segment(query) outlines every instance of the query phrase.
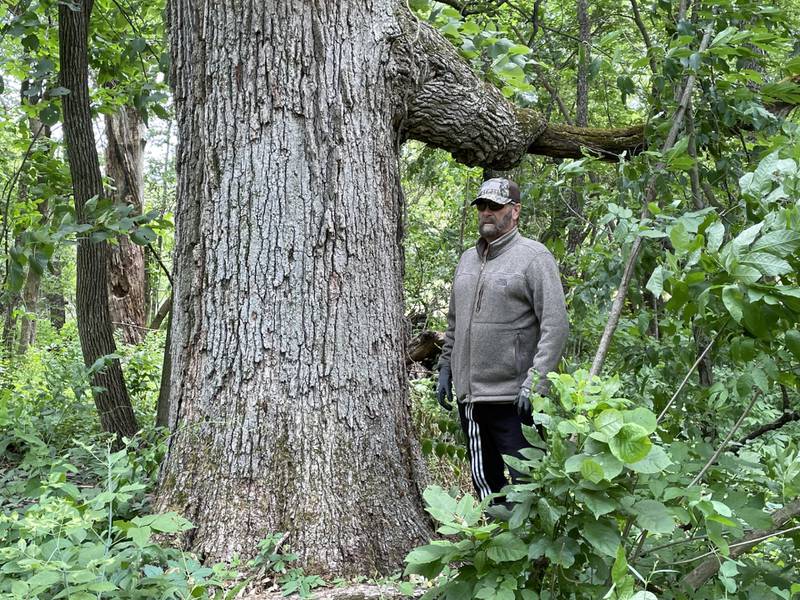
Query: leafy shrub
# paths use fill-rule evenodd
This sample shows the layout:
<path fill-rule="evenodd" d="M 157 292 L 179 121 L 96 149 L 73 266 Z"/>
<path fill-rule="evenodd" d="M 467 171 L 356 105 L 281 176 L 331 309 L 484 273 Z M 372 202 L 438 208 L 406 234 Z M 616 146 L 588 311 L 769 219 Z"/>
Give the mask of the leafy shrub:
<path fill-rule="evenodd" d="M 743 563 L 723 558 L 730 554 L 729 537 L 741 537 L 747 527 L 766 527 L 770 520 L 755 498 L 729 494 L 731 506 L 720 500 L 726 493 L 700 486 L 693 472 L 682 469 L 694 456 L 683 443 L 663 444 L 656 432 L 658 424 L 654 413 L 643 407 L 632 408 L 629 400 L 619 396 L 620 382 L 617 378 L 602 380 L 581 370 L 573 374 L 551 375 L 557 400 L 534 396 L 534 418 L 547 432 L 543 440 L 535 428 L 523 428 L 531 447 L 522 451 L 523 459 L 505 457 L 508 464 L 526 475 L 529 481 L 506 487 L 506 503 L 489 507 L 490 497 L 479 503 L 469 494 L 458 500 L 436 486 L 425 491 L 427 510 L 440 525 L 438 532 L 446 537 L 410 552 L 406 572 L 437 580 L 427 598 L 487 598 L 531 600 L 549 598 L 652 600 L 656 590 L 666 598 L 680 598 L 679 583 L 684 568 L 662 568 L 663 563 L 695 566 L 684 557 L 702 553 L 697 545 L 711 543 L 711 555 L 717 554 L 724 565 L 718 581 L 729 594 L 738 589 L 734 576 Z M 778 577 L 773 580 L 777 590 L 788 590 L 792 581 Z M 645 547 L 646 539 L 655 539 L 659 545 Z M 484 511 L 495 517 L 486 521 Z M 637 582 L 646 589 L 636 591 Z M 751 591 L 760 588 L 756 580 Z"/>

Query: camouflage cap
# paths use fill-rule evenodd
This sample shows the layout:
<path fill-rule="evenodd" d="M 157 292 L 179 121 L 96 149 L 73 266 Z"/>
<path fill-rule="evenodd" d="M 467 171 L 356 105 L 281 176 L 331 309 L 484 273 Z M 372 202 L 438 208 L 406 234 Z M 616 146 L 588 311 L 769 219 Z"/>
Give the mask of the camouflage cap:
<path fill-rule="evenodd" d="M 479 200 L 484 200 L 504 205 L 510 203 L 520 203 L 520 192 L 519 187 L 515 182 L 505 178 L 492 178 L 483 183 L 476 198 L 471 204 L 476 204 Z"/>

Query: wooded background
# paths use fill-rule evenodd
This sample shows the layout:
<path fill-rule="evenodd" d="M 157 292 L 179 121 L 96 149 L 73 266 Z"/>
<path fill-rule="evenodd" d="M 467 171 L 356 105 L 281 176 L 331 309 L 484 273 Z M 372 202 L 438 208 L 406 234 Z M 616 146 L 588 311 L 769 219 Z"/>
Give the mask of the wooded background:
<path fill-rule="evenodd" d="M 797 445 L 800 294 L 797 273 L 800 244 L 800 144 L 795 106 L 800 102 L 800 5 L 744 2 L 376 1 L 233 3 L 33 0 L 0 4 L 0 221 L 2 225 L 2 358 L 0 362 L 0 593 L 15 597 L 186 597 L 274 585 L 305 595 L 338 577 L 387 576 L 404 591 L 429 579 L 431 598 L 790 598 L 798 594 L 800 455 Z M 521 232 L 546 244 L 559 261 L 572 327 L 553 397 L 534 402 L 548 435 L 520 466 L 532 481 L 513 490 L 514 511 L 485 522 L 471 492 L 457 417 L 440 411 L 433 398 L 435 364 L 455 264 L 477 237 L 472 201 L 483 179 L 502 173 L 522 187 Z"/>

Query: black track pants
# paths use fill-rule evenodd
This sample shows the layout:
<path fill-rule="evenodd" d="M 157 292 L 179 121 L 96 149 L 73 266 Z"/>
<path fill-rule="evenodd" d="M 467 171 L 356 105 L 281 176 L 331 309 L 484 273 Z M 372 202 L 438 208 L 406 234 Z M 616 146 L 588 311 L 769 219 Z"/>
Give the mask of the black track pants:
<path fill-rule="evenodd" d="M 521 458 L 520 449 L 531 446 L 522 434 L 521 425 L 524 421 L 518 414 L 513 403 L 458 403 L 461 425 L 466 437 L 473 484 L 479 498 L 482 499 L 492 493 L 499 492 L 508 482 L 504 472 L 505 465 L 502 456 L 509 455 Z M 521 474 L 513 469 L 509 468 L 512 480 L 517 483 Z M 532 424 L 525 419 L 525 424 Z"/>

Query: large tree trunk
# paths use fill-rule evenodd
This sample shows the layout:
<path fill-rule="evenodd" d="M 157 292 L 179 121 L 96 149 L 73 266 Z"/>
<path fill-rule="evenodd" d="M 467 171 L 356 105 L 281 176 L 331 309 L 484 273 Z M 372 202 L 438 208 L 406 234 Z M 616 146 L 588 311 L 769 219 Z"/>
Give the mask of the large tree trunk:
<path fill-rule="evenodd" d="M 71 92 L 63 97 L 64 133 L 72 181 L 77 221 L 82 224 L 89 221 L 85 205 L 90 198 L 103 195 L 103 189 L 91 118 L 88 93 L 87 34 L 92 5 L 92 0 L 75 0 L 72 5 L 59 4 L 59 20 L 60 84 Z M 116 352 L 107 300 L 107 276 L 108 244 L 93 242 L 89 237 L 83 237 L 78 241 L 77 254 L 76 309 L 79 336 L 85 365 L 91 366 L 100 358 Z M 103 430 L 122 436 L 133 436 L 138 427 L 126 389 L 119 360 L 108 360 L 105 367 L 94 374 L 92 381 L 97 390 L 94 397 Z"/>
<path fill-rule="evenodd" d="M 209 559 L 254 553 L 258 541 L 271 531 L 289 532 L 288 544 L 299 553 L 305 567 L 319 573 L 348 575 L 396 569 L 409 549 L 432 533 L 421 502 L 422 464 L 412 428 L 404 362 L 401 235 L 402 205 L 397 153 L 399 141 L 393 125 L 402 108 L 395 65 L 391 55 L 392 38 L 399 34 L 391 1 L 305 2 L 301 0 L 228 5 L 175 0 L 170 8 L 176 110 L 179 132 L 174 307 L 172 315 L 170 424 L 173 434 L 161 475 L 157 508 L 178 510 L 196 524 L 185 543 Z"/>
<path fill-rule="evenodd" d="M 143 339 L 146 328 L 145 295 L 146 287 L 144 252 L 142 246 L 133 243 L 128 236 L 121 236 L 116 245 L 111 246 L 109 254 L 109 308 L 112 321 L 121 332 L 126 343 L 138 343 Z M 134 107 L 124 107 L 113 114 L 106 116 L 106 127 L 108 142 L 106 148 L 107 175 L 112 179 L 114 187 L 113 197 L 118 202 L 132 205 L 132 215 L 141 215 L 143 208 L 143 142 L 141 132 L 142 124 L 140 114 Z"/>

